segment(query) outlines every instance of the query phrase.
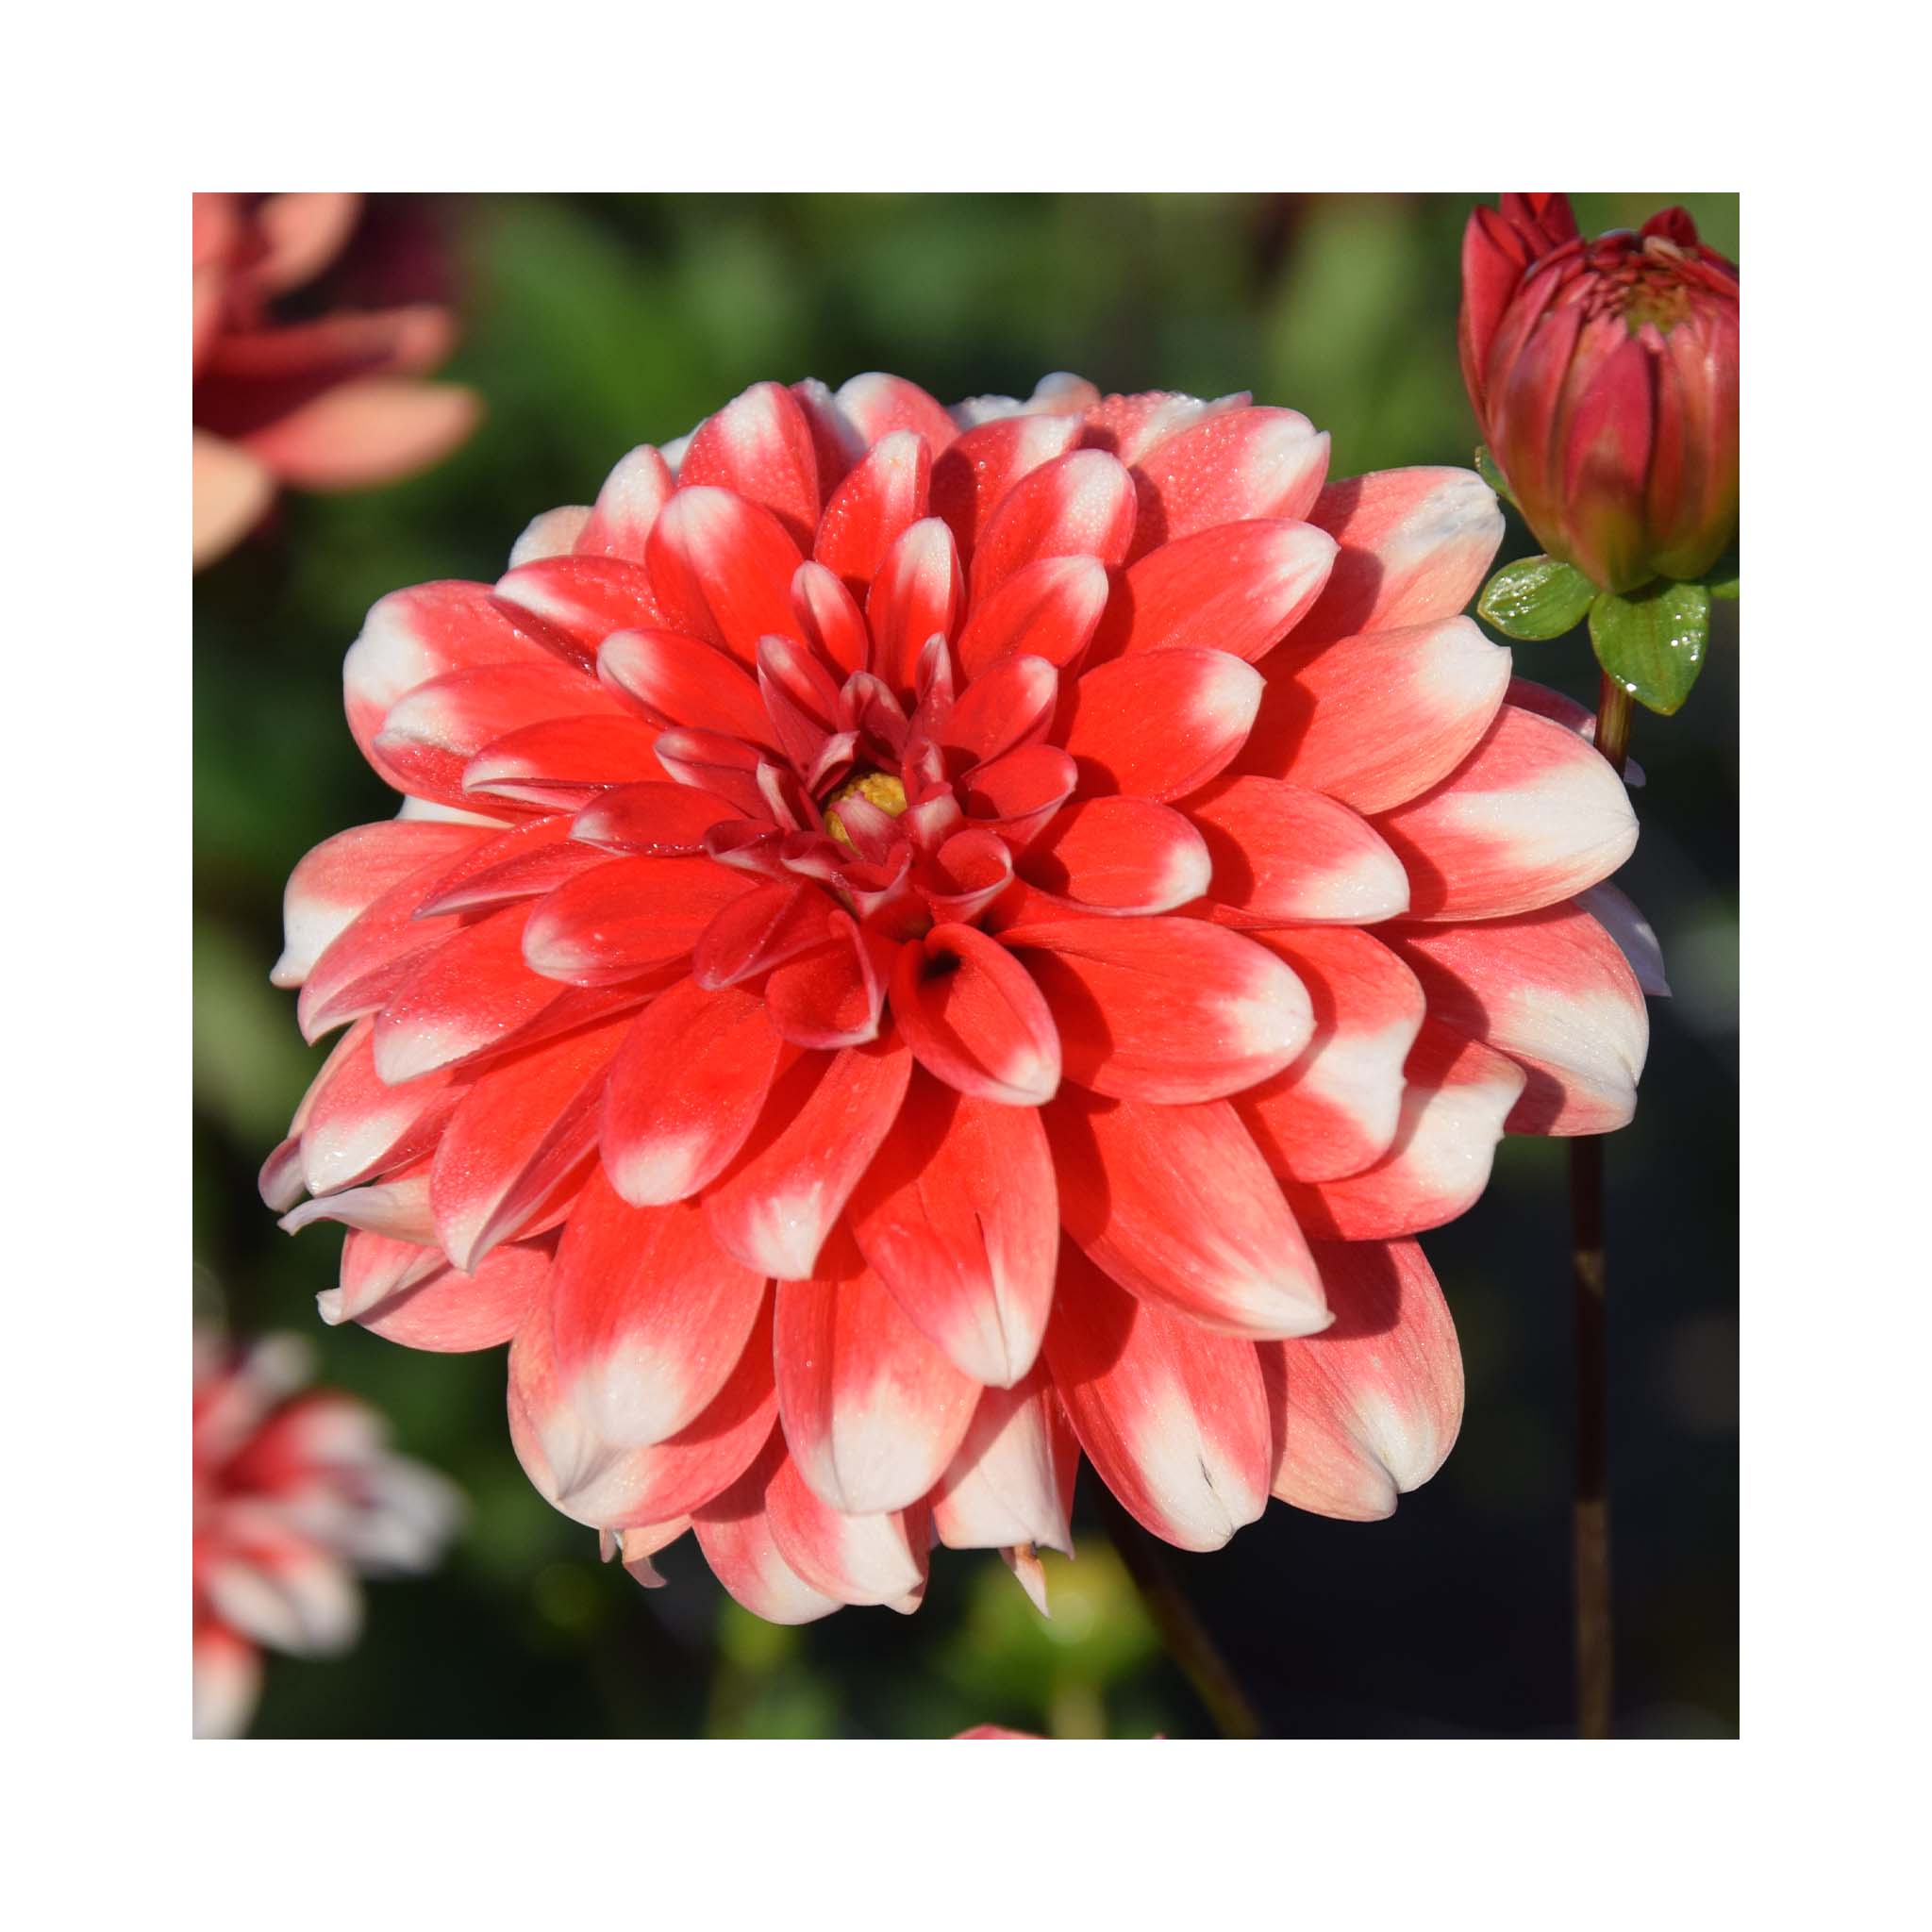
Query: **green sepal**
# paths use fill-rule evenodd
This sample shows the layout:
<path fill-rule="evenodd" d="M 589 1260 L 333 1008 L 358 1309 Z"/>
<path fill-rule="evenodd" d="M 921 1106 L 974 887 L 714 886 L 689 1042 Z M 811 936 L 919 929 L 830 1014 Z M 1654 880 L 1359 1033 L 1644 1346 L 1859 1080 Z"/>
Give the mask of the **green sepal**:
<path fill-rule="evenodd" d="M 1601 592 L 1590 608 L 1590 628 L 1594 654 L 1603 670 L 1654 713 L 1669 716 L 1679 710 L 1701 672 L 1707 643 L 1712 592 L 1699 583 L 1657 582 L 1626 595 Z"/>
<path fill-rule="evenodd" d="M 1499 497 L 1516 508 L 1516 501 L 1505 476 L 1487 444 L 1479 444 L 1474 451 L 1474 467 L 1485 481 Z"/>
<path fill-rule="evenodd" d="M 1537 556 L 1507 565 L 1490 579 L 1477 602 L 1477 614 L 1494 628 L 1517 641 L 1540 641 L 1562 636 L 1583 621 L 1598 592 L 1594 584 L 1575 567 L 1546 556 Z"/>

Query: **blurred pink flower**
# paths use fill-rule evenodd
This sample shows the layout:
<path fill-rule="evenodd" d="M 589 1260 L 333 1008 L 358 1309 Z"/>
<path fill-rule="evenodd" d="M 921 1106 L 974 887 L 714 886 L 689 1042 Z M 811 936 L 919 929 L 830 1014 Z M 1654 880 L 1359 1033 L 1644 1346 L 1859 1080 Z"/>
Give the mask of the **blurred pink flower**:
<path fill-rule="evenodd" d="M 468 437 L 480 416 L 480 402 L 472 390 L 416 379 L 447 358 L 456 331 L 448 309 L 422 303 L 363 313 L 341 310 L 309 321 L 277 322 L 272 310 L 276 298 L 320 275 L 341 252 L 359 215 L 360 197 L 332 192 L 250 196 L 210 192 L 194 196 L 192 233 L 193 561 L 196 570 L 227 553 L 264 515 L 279 485 L 320 491 L 359 489 L 401 478 L 440 459 Z"/>
<path fill-rule="evenodd" d="M 371 1407 L 340 1391 L 299 1391 L 309 1375 L 309 1348 L 293 1336 L 274 1336 L 241 1350 L 207 1329 L 195 1337 L 193 1411 L 193 1733 L 198 1737 L 236 1736 L 248 1725 L 259 1688 L 261 1646 L 305 1657 L 341 1653 L 355 1641 L 362 1613 L 356 1575 L 408 1574 L 431 1568 L 462 1513 L 460 1494 L 441 1474 L 387 1452 L 385 1424 Z"/>
<path fill-rule="evenodd" d="M 563 1512 L 621 1540 L 634 1575 L 688 1528 L 738 1601 L 775 1622 L 921 1599 L 931 1543 L 998 1548 L 1037 1595 L 1037 1543 L 1067 1549 L 1069 1495 L 1081 1455 L 1142 1524 L 1182 1548 L 1216 1549 L 1275 1497 L 1338 1518 L 1383 1517 L 1446 1456 L 1462 1414 L 1461 1363 L 1444 1298 L 1414 1237 L 1475 1202 L 1502 1133 L 1599 1133 L 1629 1119 L 1648 1034 L 1624 901 L 1594 893 L 1637 838 L 1625 791 L 1559 695 L 1527 685 L 1464 615 L 1504 527 L 1492 492 L 1471 472 L 1428 467 L 1328 481 L 1327 439 L 1294 410 L 1160 393 L 1108 397 L 1072 376 L 950 409 L 904 379 L 754 387 L 675 444 L 625 456 L 594 504 L 539 516 L 499 582 L 405 589 L 375 606 L 344 667 L 350 728 L 403 812 L 330 839 L 296 868 L 280 965 L 308 1038 L 349 1027 L 262 1176 L 290 1230 L 325 1219 L 351 1227 L 325 1311 L 423 1349 L 510 1347 L 510 1432 L 527 1474 Z"/>

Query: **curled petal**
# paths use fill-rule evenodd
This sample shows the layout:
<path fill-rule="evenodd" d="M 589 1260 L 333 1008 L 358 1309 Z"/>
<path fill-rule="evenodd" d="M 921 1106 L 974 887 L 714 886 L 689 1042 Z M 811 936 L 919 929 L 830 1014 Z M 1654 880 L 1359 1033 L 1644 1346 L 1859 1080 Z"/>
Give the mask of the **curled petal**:
<path fill-rule="evenodd" d="M 1271 1491 L 1295 1507 L 1351 1521 L 1378 1520 L 1394 1512 L 1398 1494 L 1419 1488 L 1441 1466 L 1458 1433 L 1463 1405 L 1462 1367 L 1455 1328 L 1431 1268 L 1414 1241 L 1316 1243 L 1314 1250 L 1336 1323 L 1319 1338 L 1257 1344 L 1276 1444 Z"/>
<path fill-rule="evenodd" d="M 1059 1220 L 1051 1153 L 1036 1109 L 1009 1107 L 959 1093 L 922 1071 L 914 1074 L 897 1123 L 852 1195 L 849 1217 L 862 1255 L 914 1324 L 974 1381 L 1006 1388 L 1024 1377 L 1037 1353 L 1051 1300 Z"/>
<path fill-rule="evenodd" d="M 1235 1096 L 1234 1105 L 1265 1159 L 1277 1174 L 1304 1181 L 1329 1180 L 1366 1169 L 1386 1153 L 1396 1135 L 1405 1085 L 1404 1066 L 1426 1013 L 1426 1001 L 1412 971 L 1375 935 L 1351 928 L 1255 934 L 1255 939 L 1286 960 L 1308 993 L 1316 1027 L 1305 1051 L 1284 1071 Z"/>
<path fill-rule="evenodd" d="M 782 1281 L 777 1291 L 775 1341 L 780 1410 L 789 1449 L 806 1483 L 831 1509 L 866 1516 L 904 1509 L 923 1498 L 944 1471 L 970 1424 L 980 1388 L 919 1331 L 846 1238 L 828 1254 L 825 1273 L 812 1279 Z"/>
<path fill-rule="evenodd" d="M 755 1269 L 784 1281 L 807 1279 L 859 1178 L 894 1124 L 911 1070 L 911 1057 L 902 1042 L 891 1038 L 831 1054 L 806 1054 L 778 1078 L 740 1164 L 705 1199 L 713 1233 L 726 1251 Z"/>
<path fill-rule="evenodd" d="M 1072 688 L 1063 742 L 1079 770 L 1081 791 L 1089 795 L 1117 792 L 1162 800 L 1184 796 L 1217 776 L 1239 753 L 1254 721 L 1263 690 L 1261 675 L 1239 658 L 1214 650 L 1173 649 L 1138 655 L 1098 666 L 1078 678 Z"/>
<path fill-rule="evenodd" d="M 1391 945 L 1423 983 L 1432 1017 L 1453 1030 L 1490 1045 L 1517 1062 L 1527 1074 L 1527 1086 L 1506 1123 L 1508 1131 L 1566 1135 L 1605 1133 L 1626 1124 L 1633 1113 L 1650 1033 L 1642 990 L 1615 941 L 1594 918 L 1573 903 L 1514 917 L 1466 925 L 1417 926 L 1389 937 Z"/>
<path fill-rule="evenodd" d="M 1431 920 L 1492 919 L 1550 906 L 1607 878 L 1635 847 L 1638 828 L 1624 787 L 1607 762 L 1561 725 L 1507 705 L 1474 751 L 1438 788 L 1375 820 L 1376 828 L 1401 858 L 1410 877 L 1410 916 Z"/>
<path fill-rule="evenodd" d="M 1265 1509 L 1274 1457 L 1266 1392 L 1254 1344 L 1206 1331 L 1196 1323 L 1122 1291 L 1069 1245 L 1064 1250 L 1045 1352 L 1053 1379 L 1084 1452 L 1121 1504 L 1152 1533 L 1181 1549 L 1217 1549 Z"/>
<path fill-rule="evenodd" d="M 1048 1007 L 1024 967 L 996 941 L 974 927 L 946 924 L 902 948 L 891 980 L 891 1010 L 912 1052 L 927 1070 L 959 1091 L 1011 1106 L 1037 1106 L 1052 1096 L 1060 1081 L 1060 1045 Z"/>
<path fill-rule="evenodd" d="M 1526 1082 L 1523 1070 L 1499 1053 L 1425 1021 L 1406 1065 L 1406 1086 L 1395 1137 L 1386 1156 L 1360 1173 L 1322 1183 L 1283 1183 L 1298 1221 L 1314 1236 L 1347 1241 L 1381 1240 L 1439 1226 L 1469 1209 L 1487 1187 L 1496 1144 Z"/>
<path fill-rule="evenodd" d="M 1225 1101 L 1181 1107 L 1098 1101 L 1069 1089 L 1046 1111 L 1065 1231 L 1116 1283 L 1223 1334 L 1275 1338 L 1319 1332 L 1329 1320 L 1314 1266 L 1283 1192 Z"/>

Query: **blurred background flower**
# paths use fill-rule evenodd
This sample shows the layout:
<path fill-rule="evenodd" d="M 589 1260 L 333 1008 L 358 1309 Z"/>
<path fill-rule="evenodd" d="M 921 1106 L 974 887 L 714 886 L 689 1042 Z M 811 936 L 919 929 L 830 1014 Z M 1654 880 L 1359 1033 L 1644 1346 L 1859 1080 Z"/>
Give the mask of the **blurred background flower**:
<path fill-rule="evenodd" d="M 308 1657 L 341 1655 L 356 1643 L 363 1608 L 356 1577 L 414 1574 L 433 1566 L 463 1512 L 456 1487 L 428 1468 L 390 1453 L 385 1423 L 368 1405 L 339 1390 L 308 1388 L 313 1354 L 302 1338 L 284 1332 L 241 1346 L 207 1325 L 195 1333 L 193 1369 L 193 1713 L 196 1737 L 234 1737 L 246 1728 L 259 1693 L 263 1647 Z"/>
<path fill-rule="evenodd" d="M 452 374 L 490 398 L 490 420 L 450 461 L 384 491 L 285 500 L 278 541 L 249 544 L 197 581 L 196 1257 L 232 1282 L 237 1324 L 282 1325 L 337 1279 L 331 1241 L 288 1242 L 260 1209 L 254 1174 L 322 1058 L 301 1047 L 266 974 L 280 948 L 280 888 L 294 858 L 337 827 L 394 809 L 342 731 L 341 659 L 371 603 L 401 583 L 496 575 L 533 503 L 588 502 L 621 447 L 674 437 L 758 377 L 898 368 L 939 395 L 1025 391 L 1042 368 L 1075 367 L 1108 389 L 1160 380 L 1208 396 L 1239 388 L 1307 412 L 1333 434 L 1332 473 L 1468 459 L 1478 435 L 1461 391 L 1455 341 L 1465 198 L 733 196 L 373 200 L 364 221 L 405 263 L 419 249 L 462 291 L 463 339 Z M 984 1721 L 1051 1735 L 1199 1735 L 1205 1720 L 1154 1637 L 1083 1496 L 1075 1504 L 1076 1561 L 1045 1556 L 1053 1619 L 1041 1620 L 1003 1568 L 941 1550 L 919 1618 L 845 1618 L 778 1630 L 732 1606 L 687 1546 L 658 1559 L 677 1588 L 643 1592 L 528 1488 L 504 1439 L 501 1357 L 420 1358 L 350 1324 L 315 1332 L 326 1373 L 371 1397 L 475 1499 L 474 1526 L 435 1577 L 389 1599 L 354 1654 L 328 1671 L 270 1674 L 258 1735 L 949 1735 Z M 1484 1203 L 1429 1247 L 1464 1341 L 1470 1417 L 1449 1466 L 1391 1521 L 1370 1528 L 1274 1511 L 1210 1561 L 1175 1557 L 1184 1584 L 1273 1729 L 1285 1735 L 1562 1734 L 1570 1724 L 1566 1241 L 1560 1149 L 1509 1137 Z M 1658 927 L 1676 998 L 1655 1007 L 1647 1105 L 1610 1147 L 1619 1291 L 1613 1337 L 1624 1731 L 1722 1734 L 1736 1726 L 1736 760 L 1730 654 L 1714 648 L 1702 700 L 1641 750 L 1651 786 L 1641 845 L 1621 880 Z M 1519 645 L 1518 671 L 1593 700 L 1588 652 Z M 1641 224 L 1661 197 L 1576 197 L 1586 231 Z M 1710 244 L 1736 251 L 1736 199 L 1683 196 Z M 1512 516 L 1502 558 L 1540 548 Z"/>
<path fill-rule="evenodd" d="M 481 409 L 474 390 L 418 379 L 447 358 L 456 334 L 453 313 L 436 301 L 408 301 L 387 307 L 324 306 L 331 290 L 308 288 L 335 264 L 343 296 L 373 292 L 370 271 L 380 273 L 379 242 L 348 263 L 338 262 L 357 236 L 362 197 L 346 193 L 203 194 L 193 196 L 192 250 L 193 439 L 193 562 L 198 570 L 225 554 L 262 520 L 280 487 L 324 491 L 362 489 L 406 476 L 440 459 L 471 434 Z"/>

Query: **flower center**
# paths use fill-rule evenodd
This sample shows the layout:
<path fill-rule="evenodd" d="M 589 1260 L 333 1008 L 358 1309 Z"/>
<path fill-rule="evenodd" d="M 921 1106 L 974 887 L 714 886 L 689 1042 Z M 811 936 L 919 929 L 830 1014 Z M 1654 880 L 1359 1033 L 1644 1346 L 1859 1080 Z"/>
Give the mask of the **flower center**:
<path fill-rule="evenodd" d="M 904 815 L 908 803 L 904 784 L 899 777 L 874 768 L 864 768 L 855 773 L 837 788 L 826 802 L 825 830 L 832 839 L 849 850 L 854 848 L 854 841 L 837 814 L 836 807 L 849 798 L 858 796 L 892 818 Z"/>

